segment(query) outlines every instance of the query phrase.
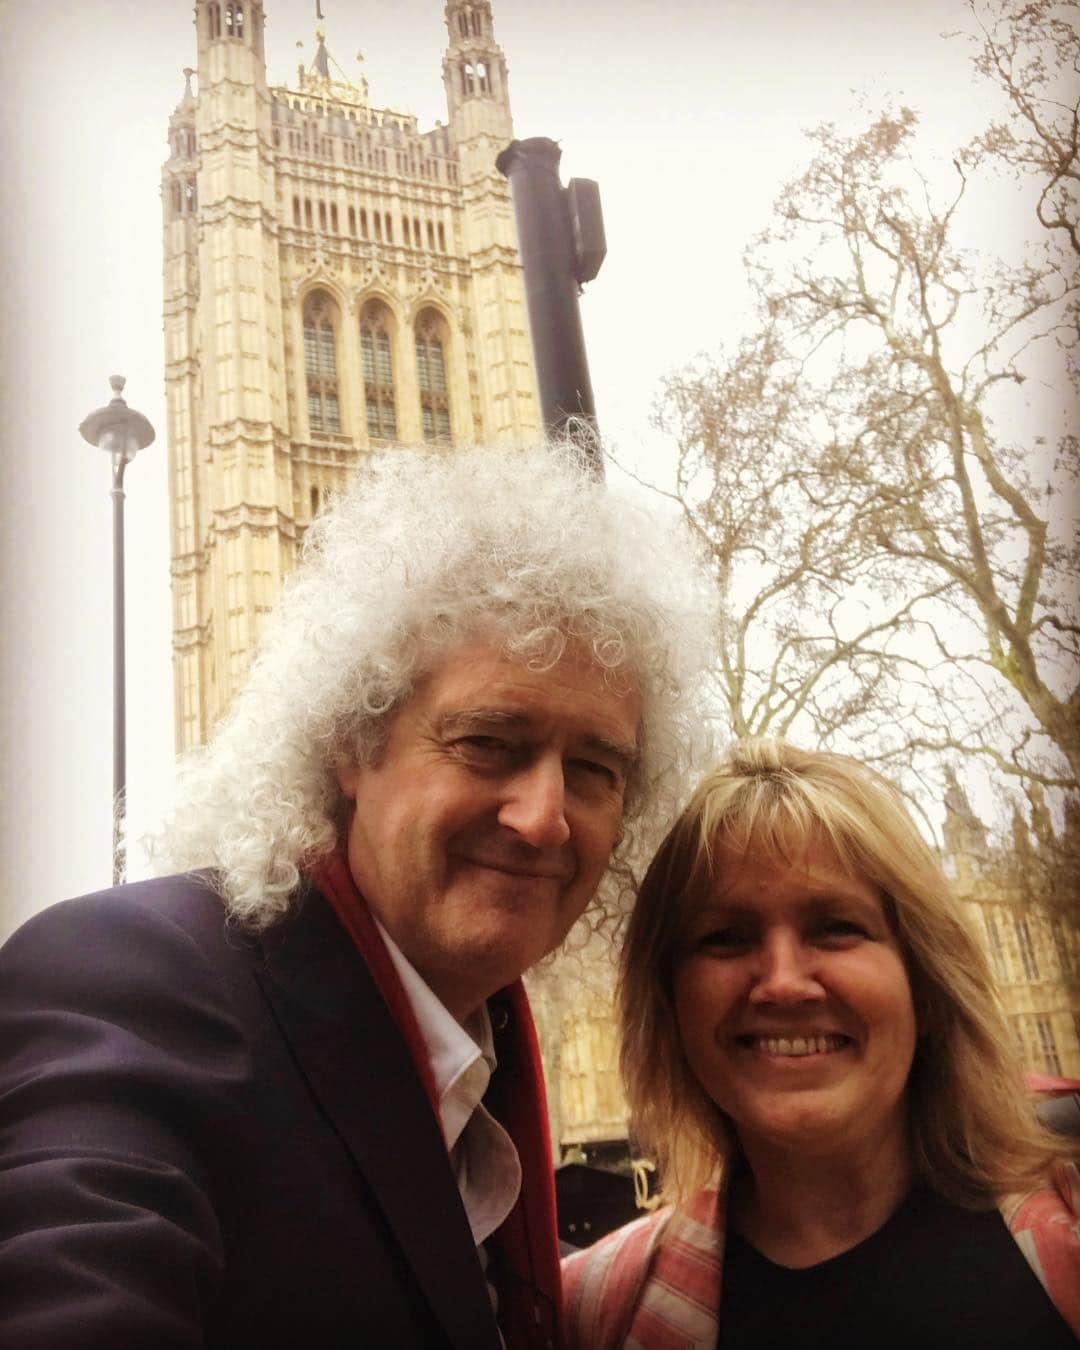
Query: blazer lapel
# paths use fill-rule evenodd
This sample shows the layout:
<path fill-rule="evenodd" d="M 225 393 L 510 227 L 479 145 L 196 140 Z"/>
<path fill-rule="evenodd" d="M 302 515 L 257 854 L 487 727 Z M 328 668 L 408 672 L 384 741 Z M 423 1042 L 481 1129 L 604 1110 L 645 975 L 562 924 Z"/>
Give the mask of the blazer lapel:
<path fill-rule="evenodd" d="M 324 899 L 315 891 L 306 896 L 301 911 L 265 941 L 266 964 L 255 973 L 300 1067 L 323 1108 L 355 1160 L 452 1344 L 466 1350 L 498 1350 L 499 1339 L 472 1237 L 449 1162 L 442 1134 L 405 1044 L 363 960 Z"/>

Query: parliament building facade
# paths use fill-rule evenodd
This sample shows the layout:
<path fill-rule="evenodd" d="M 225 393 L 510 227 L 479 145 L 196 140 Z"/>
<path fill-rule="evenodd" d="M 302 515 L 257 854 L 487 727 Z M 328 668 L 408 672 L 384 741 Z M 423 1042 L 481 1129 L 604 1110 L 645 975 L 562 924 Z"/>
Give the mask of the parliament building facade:
<path fill-rule="evenodd" d="M 314 59 L 291 86 L 267 83 L 262 0 L 197 0 L 197 62 L 169 124 L 169 156 L 163 168 L 165 357 L 170 487 L 176 742 L 181 751 L 203 742 L 243 678 L 265 617 L 296 560 L 299 541 L 324 497 L 376 453 L 423 442 L 448 453 L 454 445 L 534 440 L 541 426 L 509 189 L 494 160 L 513 137 L 505 56 L 496 42 L 489 0 L 448 0 L 444 13 L 448 39 L 443 61 L 448 121 L 423 131 L 410 113 L 370 106 L 364 77 L 349 80 L 335 63 L 319 28 Z"/>

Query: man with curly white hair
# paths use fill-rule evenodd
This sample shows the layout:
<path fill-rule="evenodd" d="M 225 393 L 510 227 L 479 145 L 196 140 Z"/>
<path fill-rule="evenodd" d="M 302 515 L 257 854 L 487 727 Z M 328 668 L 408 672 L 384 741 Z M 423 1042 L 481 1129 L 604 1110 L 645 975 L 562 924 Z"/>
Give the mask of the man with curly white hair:
<path fill-rule="evenodd" d="M 160 877 L 58 905 L 31 920 L 0 953 L 0 1343 L 7 1347 L 457 1347 L 461 1350 L 557 1344 L 558 1280 L 550 1153 L 536 1040 L 519 976 L 560 943 L 592 900 L 616 906 L 631 877 L 627 857 L 658 837 L 679 795 L 697 726 L 694 694 L 709 626 L 706 590 L 685 546 L 637 505 L 606 490 L 568 451 L 390 452 L 317 520 L 246 682 L 211 742 L 181 765 L 177 805 L 152 850 Z"/>

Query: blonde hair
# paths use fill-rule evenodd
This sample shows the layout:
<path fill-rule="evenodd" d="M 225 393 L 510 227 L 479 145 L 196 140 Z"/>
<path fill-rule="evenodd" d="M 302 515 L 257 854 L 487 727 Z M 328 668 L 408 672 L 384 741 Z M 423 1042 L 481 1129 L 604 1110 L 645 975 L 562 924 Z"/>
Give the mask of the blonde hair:
<path fill-rule="evenodd" d="M 629 924 L 622 956 L 618 998 L 622 1040 L 621 1063 L 638 1141 L 657 1156 L 667 1193 L 681 1199 L 714 1179 L 737 1154 L 732 1124 L 694 1078 L 681 1046 L 673 1000 L 673 973 L 685 920 L 712 894 L 720 851 L 786 865 L 799 860 L 809 842 L 826 842 L 845 868 L 879 887 L 907 966 L 920 1034 L 907 1090 L 912 1156 L 917 1172 L 947 1199 L 972 1208 L 986 1207 L 1002 1194 L 1031 1185 L 1067 1143 L 1042 1128 L 1026 1098 L 1022 1070 L 1000 1008 L 987 958 L 962 914 L 936 856 L 917 830 L 897 791 L 881 776 L 854 760 L 834 753 L 805 751 L 782 741 L 752 738 L 735 743 L 725 760 L 702 781 L 648 868 Z"/>

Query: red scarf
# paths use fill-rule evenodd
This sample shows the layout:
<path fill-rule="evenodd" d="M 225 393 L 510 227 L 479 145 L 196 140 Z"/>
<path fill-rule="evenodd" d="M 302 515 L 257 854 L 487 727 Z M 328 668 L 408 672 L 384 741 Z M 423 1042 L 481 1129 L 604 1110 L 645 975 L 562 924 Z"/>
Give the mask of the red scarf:
<path fill-rule="evenodd" d="M 500 1039 L 500 1060 L 484 1102 L 514 1141 L 522 1167 L 521 1192 L 512 1212 L 486 1244 L 494 1258 L 489 1269 L 499 1293 L 499 1324 L 508 1350 L 547 1350 L 560 1343 L 559 1324 L 561 1304 L 554 1181 L 542 1064 L 535 1029 L 524 988 L 520 980 L 500 992 L 509 1004 L 509 1024 Z M 426 1045 L 414 1012 L 367 905 L 357 889 L 342 850 L 323 858 L 310 872 L 310 880 L 327 899 L 362 956 L 403 1037 L 436 1116 L 438 1112 L 435 1085 Z"/>

